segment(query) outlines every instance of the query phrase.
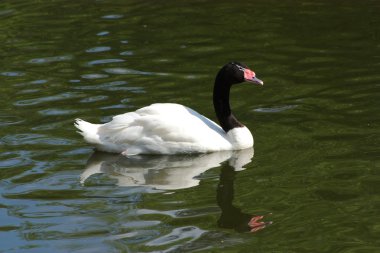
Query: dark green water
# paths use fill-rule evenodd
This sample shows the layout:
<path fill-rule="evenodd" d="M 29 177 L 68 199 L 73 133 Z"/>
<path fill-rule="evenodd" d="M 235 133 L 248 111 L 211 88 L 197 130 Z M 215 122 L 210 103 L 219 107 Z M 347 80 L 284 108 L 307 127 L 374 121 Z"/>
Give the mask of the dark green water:
<path fill-rule="evenodd" d="M 0 1 L 0 252 L 274 252 L 380 252 L 380 22 L 380 1 L 144 1 L 9 1 Z M 105 122 L 115 115 L 156 102 L 174 102 L 186 105 L 215 120 L 211 98 L 213 80 L 218 68 L 230 60 L 239 60 L 250 66 L 265 83 L 262 88 L 245 85 L 237 86 L 232 93 L 232 103 L 236 116 L 252 130 L 255 139 L 254 158 L 251 153 L 226 153 L 203 156 L 146 157 L 131 159 L 95 153 L 82 140 L 73 127 L 73 120 L 78 117 L 94 122 Z M 264 214 L 263 220 L 274 223 L 254 233 L 243 231 L 248 218 Z M 238 162 L 245 164 L 245 170 L 233 171 Z"/>

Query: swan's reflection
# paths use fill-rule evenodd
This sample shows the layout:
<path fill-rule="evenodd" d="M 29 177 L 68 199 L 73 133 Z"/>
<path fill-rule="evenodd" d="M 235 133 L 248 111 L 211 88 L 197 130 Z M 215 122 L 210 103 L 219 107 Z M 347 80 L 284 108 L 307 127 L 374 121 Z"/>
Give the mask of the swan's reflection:
<path fill-rule="evenodd" d="M 133 156 L 127 157 L 120 155 L 99 152 L 95 152 L 90 158 L 87 163 L 85 171 L 81 175 L 81 183 L 83 183 L 91 176 L 98 173 L 104 173 L 117 180 L 117 185 L 122 186 L 146 186 L 158 189 L 168 190 L 181 189 L 192 187 L 198 185 L 200 180 L 195 178 L 209 169 L 220 166 L 221 163 L 228 160 L 228 164 L 235 170 L 241 170 L 243 166 L 250 162 L 254 153 L 253 148 L 237 151 L 227 151 L 193 155 L 177 155 L 161 156 L 155 155 Z"/>
<path fill-rule="evenodd" d="M 255 216 L 251 214 L 245 213 L 239 208 L 233 205 L 235 176 L 238 170 L 242 170 L 244 166 L 250 162 L 253 156 L 254 152 L 252 148 L 239 151 L 228 151 L 194 155 L 172 155 L 166 156 L 150 155 L 125 157 L 125 156 L 99 152 L 95 152 L 90 158 L 87 163 L 85 171 L 81 175 L 81 182 L 84 183 L 90 176 L 100 173 L 105 173 L 111 178 L 116 179 L 119 186 L 145 186 L 157 189 L 168 190 L 182 189 L 192 187 L 198 185 L 200 180 L 195 178 L 209 169 L 221 166 L 221 172 L 217 192 L 217 204 L 221 209 L 221 213 L 218 223 L 218 227 L 233 229 L 240 232 L 250 231 L 255 232 L 262 229 L 272 222 L 266 222 L 260 221 L 264 216 Z"/>
<path fill-rule="evenodd" d="M 233 204 L 234 194 L 234 186 L 235 176 L 237 172 L 230 165 L 224 164 L 221 168 L 220 178 L 217 190 L 217 203 L 221 210 L 221 214 L 218 220 L 218 226 L 222 228 L 234 229 L 239 232 L 256 232 L 266 227 L 268 225 L 273 223 L 271 222 L 265 222 L 261 220 L 265 217 L 263 216 L 255 216 L 248 213 L 244 213 L 241 209 L 237 207 Z"/>

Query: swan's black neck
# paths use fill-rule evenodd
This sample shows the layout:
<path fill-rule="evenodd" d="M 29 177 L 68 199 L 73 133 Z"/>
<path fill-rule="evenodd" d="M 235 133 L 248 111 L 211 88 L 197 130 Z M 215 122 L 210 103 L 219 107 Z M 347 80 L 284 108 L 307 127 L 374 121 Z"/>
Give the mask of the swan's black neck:
<path fill-rule="evenodd" d="M 213 100 L 215 112 L 221 126 L 225 132 L 227 132 L 232 129 L 238 127 L 243 127 L 244 125 L 239 122 L 232 113 L 229 102 L 230 89 L 233 83 L 231 80 L 224 75 L 222 71 L 218 73 L 215 81 L 213 93 Z"/>

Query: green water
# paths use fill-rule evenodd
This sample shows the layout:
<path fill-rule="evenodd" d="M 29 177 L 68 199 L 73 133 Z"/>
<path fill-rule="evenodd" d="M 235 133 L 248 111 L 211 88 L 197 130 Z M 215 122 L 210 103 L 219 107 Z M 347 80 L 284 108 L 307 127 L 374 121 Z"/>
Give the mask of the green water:
<path fill-rule="evenodd" d="M 311 252 L 380 252 L 380 30 L 380 1 L 144 1 L 6 1 L 0 3 L 0 252 L 9 252 Z M 73 121 L 78 117 L 93 122 L 107 122 L 112 116 L 156 102 L 174 102 L 184 104 L 215 120 L 210 98 L 214 76 L 221 66 L 231 60 L 242 61 L 252 68 L 265 83 L 264 87 L 255 87 L 248 84 L 234 87 L 231 104 L 238 119 L 251 129 L 255 140 L 254 153 L 226 153 L 202 156 L 146 157 L 131 159 L 94 152 L 75 131 Z M 244 231 L 248 218 L 264 214 L 263 220 L 274 223 L 254 233 Z M 245 170 L 233 170 L 241 159 Z"/>

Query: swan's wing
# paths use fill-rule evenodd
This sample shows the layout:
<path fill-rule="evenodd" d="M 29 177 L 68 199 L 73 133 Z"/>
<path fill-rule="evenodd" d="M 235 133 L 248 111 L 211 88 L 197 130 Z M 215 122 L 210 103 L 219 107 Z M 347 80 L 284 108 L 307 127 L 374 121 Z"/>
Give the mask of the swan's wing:
<path fill-rule="evenodd" d="M 176 104 L 155 104 L 142 108 L 137 111 L 115 116 L 112 121 L 101 126 L 98 131 L 102 143 L 112 144 L 125 150 L 129 150 L 129 154 L 136 154 L 149 150 L 154 153 L 172 153 L 172 149 L 185 148 L 190 152 L 200 148 L 208 149 L 213 148 L 218 150 L 218 147 L 229 145 L 224 132 L 217 124 L 192 110 L 184 106 Z"/>

